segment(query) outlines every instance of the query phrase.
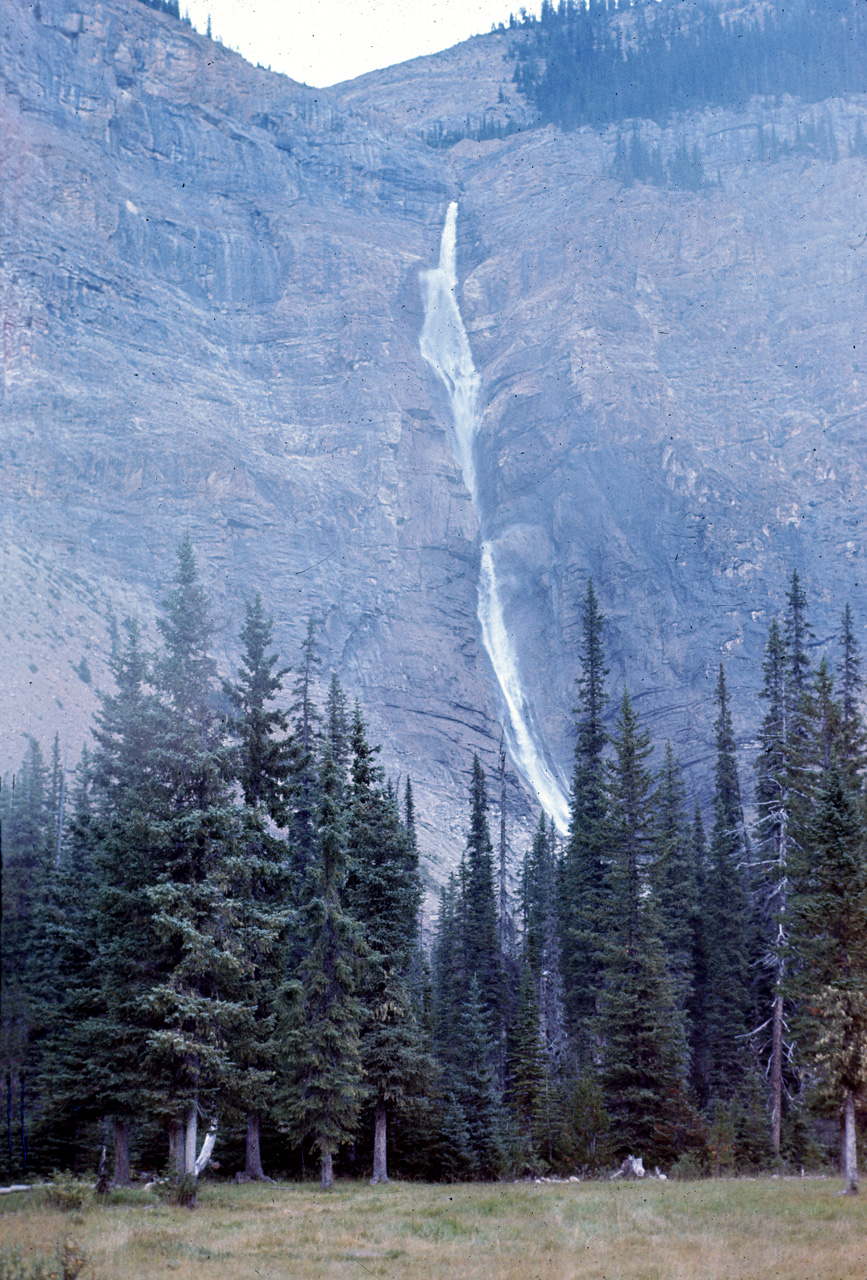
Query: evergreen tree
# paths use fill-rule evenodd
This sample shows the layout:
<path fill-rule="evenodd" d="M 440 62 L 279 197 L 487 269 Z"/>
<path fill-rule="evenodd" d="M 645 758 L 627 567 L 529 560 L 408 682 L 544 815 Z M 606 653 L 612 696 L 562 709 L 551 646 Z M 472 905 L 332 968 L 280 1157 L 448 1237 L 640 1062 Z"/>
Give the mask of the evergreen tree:
<path fill-rule="evenodd" d="M 238 941 L 249 970 L 244 986 L 246 1002 L 254 1009 L 253 1020 L 242 1022 L 244 1034 L 233 1036 L 232 1054 L 242 1068 L 241 1093 L 247 1108 L 245 1175 L 257 1181 L 265 1178 L 260 1151 L 260 1118 L 270 1101 L 270 1086 L 276 1059 L 277 994 L 283 981 L 290 916 L 286 906 L 291 894 L 291 873 L 286 845 L 271 832 L 269 821 L 285 828 L 288 822 L 287 787 L 289 768 L 288 716 L 273 705 L 288 669 L 278 669 L 278 655 L 272 652 L 273 620 L 265 617 L 260 595 L 247 605 L 245 625 L 241 633 L 243 648 L 238 682 L 224 682 L 224 690 L 236 712 L 229 726 L 235 740 L 234 771 L 245 798 L 237 856 L 227 861 L 226 870 L 238 908 Z"/>
<path fill-rule="evenodd" d="M 699 908 L 694 849 L 690 845 L 690 834 L 684 812 L 685 792 L 679 765 L 674 756 L 671 743 L 667 742 L 654 799 L 653 853 L 650 873 L 660 918 L 660 939 L 680 1007 L 688 1008 L 693 995 L 695 943 Z"/>
<path fill-rule="evenodd" d="M 687 1022 L 690 1051 L 690 1082 L 693 1095 L 702 1109 L 707 1105 L 709 1098 L 708 1075 L 708 1054 L 706 1016 L 706 999 L 708 979 L 708 961 L 704 910 L 707 899 L 707 871 L 708 851 L 703 819 L 698 802 L 696 802 L 690 837 L 690 849 L 698 910 L 693 921 L 691 944 L 691 964 L 693 976 L 692 993 L 687 1003 Z"/>
<path fill-rule="evenodd" d="M 104 1116 L 110 1081 L 102 1035 L 104 1025 L 96 905 L 100 890 L 95 871 L 91 825 L 89 756 L 84 752 L 73 800 L 73 815 L 61 844 L 61 858 L 52 871 L 48 887 L 41 952 L 42 1018 L 45 1031 L 41 1064 L 40 1092 L 46 1108 L 43 1142 L 48 1165 L 60 1168 L 77 1164 L 79 1154 L 77 1139 L 85 1123 Z M 114 1184 L 129 1183 L 128 1135 L 116 1125 Z"/>
<path fill-rule="evenodd" d="M 566 1042 L 559 938 L 557 923 L 557 884 L 556 830 L 552 821 L 547 821 L 543 813 L 532 846 L 525 859 L 522 881 L 523 945 L 523 964 L 532 977 L 539 1015 L 539 1034 L 544 1053 L 547 1073 L 556 1076 L 564 1065 Z"/>
<path fill-rule="evenodd" d="M 598 1054 L 598 1003 L 601 984 L 601 922 L 605 917 L 607 829 L 607 783 L 604 753 L 608 738 L 603 722 L 606 674 L 602 641 L 603 621 L 591 579 L 584 597 L 580 654 L 582 672 L 577 682 L 580 696 L 572 791 L 569 840 L 561 862 L 560 919 L 564 996 L 567 1024 L 578 1049 L 579 1060 L 586 1065 L 595 1064 Z"/>
<path fill-rule="evenodd" d="M 502 963 L 499 946 L 493 863 L 493 850 L 488 823 L 488 806 L 485 775 L 478 757 L 474 754 L 470 790 L 470 822 L 466 847 L 459 870 L 462 967 L 467 985 L 476 976 L 490 1027 L 497 1037 L 503 1021 L 504 992 Z"/>
<path fill-rule="evenodd" d="M 526 957 L 521 969 L 517 1014 L 509 1035 L 508 1078 L 508 1099 L 517 1123 L 523 1149 L 523 1158 L 529 1172 L 539 1172 L 541 1156 L 549 1166 L 553 1158 L 550 1073 L 540 1029 L 541 1020 L 537 992 L 537 979 Z"/>
<path fill-rule="evenodd" d="M 840 1108 L 843 1120 L 843 1164 L 849 1193 L 858 1192 L 855 1128 L 855 1106 L 867 1086 L 867 939 L 863 925 L 867 912 L 867 859 L 862 820 L 848 774 L 834 753 L 817 795 L 808 848 L 798 849 L 791 860 L 795 891 L 792 902 L 792 949 L 800 961 L 794 980 L 795 991 L 802 996 L 808 1056 L 818 1070 L 823 1097 Z"/>
<path fill-rule="evenodd" d="M 317 740 L 321 718 L 314 701 L 314 687 L 317 669 L 321 664 L 316 639 L 316 624 L 312 615 L 308 620 L 306 635 L 301 647 L 301 660 L 293 687 L 294 699 L 290 709 L 295 718 L 290 761 L 290 780 L 292 803 L 292 821 L 290 827 L 290 838 L 295 864 L 296 886 L 302 891 L 308 862 L 315 854 L 314 830 L 317 807 Z M 341 778 L 341 761 L 335 760 L 335 778 L 339 786 Z"/>
<path fill-rule="evenodd" d="M 433 993 L 433 1035 L 438 1058 L 446 1067 L 453 1066 L 456 1060 L 455 1029 L 466 991 L 460 933 L 458 876 L 453 871 L 441 891 L 432 961 Z"/>
<path fill-rule="evenodd" d="M 332 672 L 331 679 L 325 705 L 325 731 L 338 772 L 341 777 L 349 761 L 350 749 L 350 726 L 347 700 L 336 673 Z"/>
<path fill-rule="evenodd" d="M 32 1130 L 40 1052 L 42 992 L 32 958 L 42 946 L 45 904 L 56 847 L 51 778 L 38 742 L 31 737 L 19 773 L 6 781 L 0 796 L 0 833 L 2 840 L 2 991 L 0 995 L 0 1059 L 7 1090 L 7 1131 L 10 1172 L 26 1173 L 28 1162 L 28 1131 Z M 18 1135 L 13 1139 L 13 1115 L 17 1111 Z"/>
<path fill-rule="evenodd" d="M 784 993 L 787 957 L 787 914 L 789 887 L 789 864 L 796 850 L 804 846 L 817 753 L 824 753 L 815 735 L 816 706 L 810 685 L 807 647 L 811 634 L 806 615 L 806 597 L 795 570 L 788 593 L 784 634 L 774 621 L 771 626 L 764 665 L 765 684 L 761 695 L 768 705 L 760 733 L 760 751 L 757 761 L 758 782 L 756 796 L 758 817 L 759 885 L 769 938 L 764 960 L 769 979 L 771 1045 L 769 1076 L 771 1139 L 774 1155 L 779 1155 L 781 1138 L 785 1020 Z M 833 736 L 832 692 L 826 669 L 820 672 L 819 698 L 824 706 L 825 736 Z"/>
<path fill-rule="evenodd" d="M 127 618 L 122 633 L 113 623 L 109 664 L 115 691 L 99 694 L 100 705 L 93 729 L 95 744 L 89 776 L 89 809 L 73 825 L 75 840 L 91 842 L 95 885 L 94 907 L 99 1001 L 89 1067 L 99 1081 L 104 1110 L 115 1122 L 116 1167 L 125 1170 L 129 1163 L 129 1132 L 134 1119 L 155 1114 L 170 1124 L 178 1119 L 166 1114 L 167 1081 L 141 1071 L 148 1052 L 149 1034 L 159 1025 L 149 995 L 168 973 L 168 960 L 154 927 L 150 889 L 167 868 L 160 820 L 167 811 L 167 793 L 156 756 L 161 714 L 137 622 Z"/>
<path fill-rule="evenodd" d="M 289 673 L 289 667 L 279 668 L 279 654 L 268 652 L 273 642 L 273 618 L 266 617 L 261 596 L 258 592 L 252 601 L 246 603 L 246 619 L 240 637 L 243 649 L 237 683 L 223 681 L 223 688 L 234 710 L 228 726 L 236 741 L 234 771 L 248 807 L 265 813 L 277 826 L 285 828 L 288 820 L 287 795 L 289 772 L 288 716 L 285 711 L 272 705 L 282 689 L 284 677 Z"/>
<path fill-rule="evenodd" d="M 640 726 L 627 691 L 623 694 L 614 745 L 615 758 L 611 768 L 611 831 L 609 884 L 602 1013 L 603 1049 L 601 1076 L 606 1106 L 614 1122 L 617 1146 L 621 1153 L 638 1152 L 660 1159 L 670 1159 L 695 1122 L 684 1094 L 686 1047 L 683 1020 L 660 941 L 658 912 L 649 875 L 652 829 L 652 774 L 646 763 L 652 750 L 648 733 Z"/>
<path fill-rule="evenodd" d="M 147 997 L 158 1021 L 148 1038 L 150 1062 L 165 1081 L 164 1108 L 170 1122 L 183 1113 L 185 1124 L 185 1175 L 195 1177 L 197 1121 L 200 1109 L 213 1119 L 226 1099 L 237 1099 L 240 1087 L 238 1067 L 230 1053 L 231 1038 L 252 1021 L 255 1008 L 244 998 L 250 969 L 237 932 L 244 905 L 236 897 L 231 873 L 243 838 L 243 820 L 231 797 L 232 758 L 225 738 L 226 723 L 216 710 L 216 667 L 209 651 L 212 628 L 207 597 L 199 581 L 191 540 L 187 534 L 180 544 L 174 588 L 163 605 L 164 616 L 158 621 L 164 647 L 155 664 L 155 679 L 160 699 L 159 718 L 151 756 L 165 796 L 160 818 L 161 872 L 147 893 L 154 927 L 165 957 L 165 973 Z"/>
<path fill-rule="evenodd" d="M 358 927 L 346 911 L 343 900 L 347 874 L 345 822 L 340 801 L 340 782 L 329 747 L 326 743 L 317 788 L 319 798 L 315 828 L 315 857 L 308 863 L 300 904 L 299 930 L 304 940 L 304 956 L 287 988 L 288 1005 L 282 1036 L 281 1086 L 278 1106 L 281 1128 L 299 1142 L 311 1137 L 321 1156 L 321 1187 L 333 1186 L 333 1154 L 354 1135 L 363 1094 L 362 1068 L 359 1039 L 362 1010 L 356 994 L 364 949 Z"/>
<path fill-rule="evenodd" d="M 728 691 L 721 663 L 716 691 L 717 711 L 713 806 L 714 819 L 709 850 L 705 905 L 707 968 L 705 1023 L 708 1096 L 715 1100 L 727 1100 L 738 1091 L 746 1069 L 746 1037 L 750 1031 L 749 958 L 750 905 L 745 882 L 743 824 L 740 789 Z"/>
<path fill-rule="evenodd" d="M 454 1092 L 466 1120 L 473 1173 L 484 1178 L 493 1178 L 504 1172 L 508 1161 L 508 1145 L 506 1120 L 493 1065 L 496 1057 L 496 1044 L 490 1032 L 489 1016 L 477 973 L 474 973 L 465 992 L 463 1004 L 455 1030 L 455 1045 Z"/>
<path fill-rule="evenodd" d="M 393 791 L 383 788 L 381 770 L 374 762 L 377 750 L 369 745 L 364 723 L 357 704 L 351 728 L 351 784 L 348 809 L 348 842 L 351 870 L 347 887 L 347 907 L 362 926 L 369 951 L 363 972 L 360 993 L 364 1008 L 361 1045 L 363 1068 L 375 1101 L 374 1183 L 387 1181 L 387 1114 L 423 1085 L 431 1070 L 411 996 L 411 972 L 416 950 L 421 893 L 416 852 L 401 821 Z"/>
<path fill-rule="evenodd" d="M 847 769 L 851 781 L 856 787 L 861 785 L 867 749 L 867 737 L 860 709 L 862 691 L 861 662 L 860 649 L 854 632 L 851 609 L 847 602 L 841 621 L 840 645 L 841 653 L 837 669 L 841 699 L 839 737 L 837 744 L 838 760 Z"/>

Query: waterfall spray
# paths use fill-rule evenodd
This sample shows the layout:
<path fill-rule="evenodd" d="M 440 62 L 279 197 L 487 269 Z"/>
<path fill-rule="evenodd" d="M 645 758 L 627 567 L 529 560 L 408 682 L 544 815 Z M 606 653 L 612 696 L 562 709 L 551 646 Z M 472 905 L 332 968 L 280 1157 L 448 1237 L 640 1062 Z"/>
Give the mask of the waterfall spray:
<path fill-rule="evenodd" d="M 457 202 L 449 204 L 441 240 L 439 266 L 421 275 L 424 304 L 424 320 L 420 338 L 421 354 L 442 380 L 448 393 L 453 416 L 455 456 L 484 533 L 484 524 L 475 469 L 475 441 L 479 425 L 478 399 L 480 383 L 456 298 L 456 236 Z M 523 692 L 515 647 L 507 629 L 498 587 L 491 541 L 481 541 L 481 568 L 478 589 L 478 614 L 483 642 L 498 682 L 507 713 L 506 735 L 514 764 L 562 833 L 568 829 L 569 805 L 564 788 L 547 759 L 529 704 Z"/>

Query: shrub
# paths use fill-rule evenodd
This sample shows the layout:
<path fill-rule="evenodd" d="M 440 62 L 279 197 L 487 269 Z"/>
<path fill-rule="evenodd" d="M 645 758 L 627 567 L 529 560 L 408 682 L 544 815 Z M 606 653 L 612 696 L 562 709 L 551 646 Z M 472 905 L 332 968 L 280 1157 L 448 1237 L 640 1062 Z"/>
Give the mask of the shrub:
<path fill-rule="evenodd" d="M 0 1249 L 0 1280 L 78 1280 L 89 1260 L 85 1251 L 78 1241 L 69 1235 L 58 1243 L 54 1259 L 47 1260 L 40 1252 L 26 1258 L 18 1246 Z"/>
<path fill-rule="evenodd" d="M 69 1173 L 59 1172 L 54 1174 L 45 1191 L 46 1200 L 49 1205 L 64 1212 L 71 1212 L 81 1209 L 84 1204 L 90 1190 L 88 1186 L 75 1178 Z"/>
<path fill-rule="evenodd" d="M 192 1174 L 187 1174 L 180 1178 L 174 1176 L 158 1184 L 155 1190 L 164 1203 L 194 1209 L 197 1204 L 197 1177 Z"/>
<path fill-rule="evenodd" d="M 707 1173 L 705 1163 L 700 1152 L 696 1150 L 682 1152 L 669 1170 L 669 1177 L 678 1180 L 693 1180 L 701 1178 Z"/>

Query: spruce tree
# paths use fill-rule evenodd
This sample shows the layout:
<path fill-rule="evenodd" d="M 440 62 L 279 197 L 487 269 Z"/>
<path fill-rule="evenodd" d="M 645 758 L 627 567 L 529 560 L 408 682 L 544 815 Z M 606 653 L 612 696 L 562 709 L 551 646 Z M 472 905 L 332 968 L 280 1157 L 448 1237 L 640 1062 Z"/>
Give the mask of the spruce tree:
<path fill-rule="evenodd" d="M 530 850 L 525 857 L 521 888 L 523 927 L 522 966 L 531 974 L 539 1013 L 539 1031 L 548 1074 L 556 1076 L 563 1067 L 566 1053 L 566 1040 L 560 948 L 557 914 L 557 873 L 556 830 L 552 821 L 547 821 L 543 813 Z"/>
<path fill-rule="evenodd" d="M 847 769 L 834 754 L 818 791 L 808 844 L 794 853 L 791 862 L 793 882 L 791 948 L 799 962 L 792 981 L 796 994 L 801 995 L 807 1054 L 820 1076 L 821 1090 L 826 1100 L 839 1107 L 843 1121 L 843 1165 L 849 1194 L 858 1190 L 855 1130 L 855 1106 L 867 1086 L 867 940 L 863 924 L 867 914 L 867 860 L 862 817 Z"/>
<path fill-rule="evenodd" d="M 707 971 L 705 1006 L 705 1025 L 708 1097 L 712 1100 L 726 1101 L 739 1091 L 746 1069 L 746 1038 L 750 1030 L 749 961 L 750 904 L 746 887 L 742 805 L 730 705 L 724 670 L 721 663 L 716 689 L 717 717 L 715 722 L 716 756 L 714 773 L 713 820 L 708 861 L 705 904 Z"/>
<path fill-rule="evenodd" d="M 317 744 L 321 717 L 315 702 L 315 683 L 317 670 L 321 665 L 316 638 L 316 623 L 312 615 L 308 620 L 305 638 L 301 647 L 301 659 L 293 688 L 294 700 L 290 709 L 294 717 L 290 769 L 292 820 L 290 826 L 290 841 L 293 853 L 297 889 L 302 892 L 308 862 L 315 854 L 315 840 L 314 831 L 318 801 L 317 792 Z M 335 779 L 339 785 L 343 761 L 333 759 L 335 768 Z"/>
<path fill-rule="evenodd" d="M 287 797 L 289 766 L 288 716 L 274 705 L 288 669 L 278 667 L 278 655 L 272 652 L 273 620 L 265 616 L 260 595 L 246 606 L 246 620 L 241 635 L 243 650 L 237 683 L 224 682 L 224 689 L 235 711 L 229 727 L 236 744 L 233 759 L 235 776 L 243 792 L 242 828 L 235 858 L 227 860 L 226 872 L 239 908 L 238 941 L 249 970 L 244 985 L 246 1002 L 254 1008 L 253 1021 L 243 1021 L 244 1034 L 233 1037 L 232 1054 L 242 1068 L 241 1089 L 247 1108 L 245 1175 L 254 1180 L 264 1179 L 260 1150 L 260 1117 L 270 1104 L 270 1085 L 275 1065 L 277 1012 L 276 997 L 283 980 L 291 915 L 287 907 L 291 893 L 291 872 L 286 844 L 273 833 L 270 823 L 284 828 L 289 820 Z"/>
<path fill-rule="evenodd" d="M 231 793 L 232 756 L 226 738 L 226 722 L 216 710 L 216 667 L 209 650 L 213 630 L 207 597 L 199 581 L 191 540 L 187 534 L 180 544 L 174 588 L 165 601 L 159 626 L 164 646 L 155 663 L 155 681 L 160 700 L 157 733 L 151 756 L 165 797 L 160 817 L 161 872 L 147 894 L 166 966 L 164 977 L 150 992 L 149 1001 L 158 1021 L 149 1036 L 149 1058 L 166 1083 L 164 1103 L 169 1121 L 183 1115 L 185 1127 L 185 1175 L 195 1178 L 197 1118 L 201 1110 L 214 1121 L 222 1105 L 239 1097 L 241 1073 L 231 1054 L 231 1039 L 252 1022 L 255 1008 L 248 998 L 249 962 L 240 943 L 239 927 L 244 908 L 231 872 L 243 838 L 243 821 Z"/>
<path fill-rule="evenodd" d="M 166 977 L 169 962 L 154 927 L 150 890 L 167 868 L 160 820 L 167 811 L 167 792 L 156 754 L 162 720 L 138 623 L 128 618 L 120 629 L 113 625 L 109 666 L 115 686 L 111 693 L 102 692 L 93 730 L 95 742 L 90 771 L 90 802 L 86 826 L 72 828 L 77 839 L 91 840 L 96 887 L 94 908 L 100 996 L 99 1023 L 92 1054 L 92 1068 L 100 1079 L 105 1112 L 114 1119 L 117 1166 L 127 1166 L 130 1126 L 137 1120 L 156 1116 L 170 1124 L 174 1118 L 166 1113 L 167 1082 L 154 1071 L 145 1072 L 150 1032 L 159 1024 L 150 999 L 153 989 Z"/>
<path fill-rule="evenodd" d="M 602 966 L 602 935 L 600 926 L 605 914 L 607 830 L 607 784 L 604 754 L 608 738 L 603 721 L 606 699 L 605 681 L 608 671 L 605 665 L 602 638 L 604 622 L 591 579 L 584 596 L 580 650 L 581 674 L 578 679 L 579 699 L 569 838 L 562 860 L 560 883 L 560 924 L 565 1008 L 569 1031 L 575 1042 L 580 1062 L 586 1066 L 595 1064 L 598 1054 L 597 1018 Z"/>
<path fill-rule="evenodd" d="M 496 1059 L 496 1042 L 491 1033 L 488 1012 L 477 973 L 473 973 L 455 1028 L 455 1063 L 452 1077 L 454 1092 L 466 1120 L 473 1173 L 481 1177 L 493 1179 L 504 1172 L 508 1161 L 508 1139 L 506 1118 L 493 1064 Z"/>
<path fill-rule="evenodd" d="M 703 819 L 698 802 L 696 802 L 690 833 L 690 850 L 696 894 L 697 911 L 693 921 L 691 945 L 691 964 L 693 976 L 693 989 L 687 1004 L 687 1022 L 690 1052 L 690 1082 L 693 1095 L 701 1109 L 706 1106 L 709 1098 L 708 1077 L 708 1054 L 706 1016 L 706 1004 L 708 977 L 708 965 L 705 911 L 707 900 L 707 871 L 708 851 Z"/>
<path fill-rule="evenodd" d="M 847 602 L 842 618 L 839 643 L 841 651 L 837 669 L 840 698 L 840 722 L 837 749 L 839 762 L 848 772 L 852 783 L 857 787 L 861 785 L 867 751 L 867 737 L 860 708 L 863 689 L 860 649 L 854 631 L 851 609 Z"/>
<path fill-rule="evenodd" d="M 466 984 L 476 977 L 492 1035 L 498 1038 L 503 1021 L 504 995 L 503 971 L 499 943 L 493 861 L 493 851 L 488 822 L 488 806 L 485 775 L 478 756 L 474 754 L 470 790 L 470 820 L 466 847 L 459 869 L 460 896 L 459 905 L 461 932 L 461 957 Z"/>
<path fill-rule="evenodd" d="M 300 899 L 299 926 L 304 954 L 287 989 L 287 1007 L 281 1035 L 280 1081 L 277 1108 L 281 1128 L 299 1142 L 311 1138 L 321 1157 L 321 1187 L 333 1186 L 333 1157 L 339 1147 L 353 1137 L 364 1092 L 360 1048 L 361 1005 L 356 995 L 364 949 L 358 926 L 345 910 L 344 899 L 347 870 L 346 833 L 339 776 L 326 742 L 317 785 L 318 804 L 314 832 L 313 856 L 308 863 Z"/>
<path fill-rule="evenodd" d="M 42 1143 L 49 1163 L 57 1168 L 75 1166 L 79 1159 L 78 1136 L 89 1122 L 105 1117 L 112 1073 L 104 1041 L 104 1010 L 99 945 L 99 924 L 96 908 L 100 893 L 93 852 L 89 754 L 84 752 L 71 805 L 72 815 L 63 834 L 60 859 L 53 868 L 46 897 L 44 941 L 47 963 L 42 977 L 44 1038 L 41 1065 L 40 1091 L 47 1112 Z M 124 1185 L 130 1182 L 128 1132 L 119 1118 L 115 1124 L 114 1184 Z"/>
<path fill-rule="evenodd" d="M 36 1118 L 36 1081 L 40 1072 L 42 993 L 32 957 L 43 948 L 44 908 L 56 852 L 55 819 L 52 809 L 51 777 L 38 742 L 31 737 L 19 772 L 2 787 L 0 821 L 2 836 L 2 986 L 0 993 L 0 1058 L 7 1089 L 7 1131 L 10 1173 L 25 1174 L 33 1153 L 28 1154 L 28 1137 Z M 13 1126 L 19 1129 L 13 1140 Z"/>
<path fill-rule="evenodd" d="M 363 929 L 368 952 L 359 992 L 365 1012 L 362 1024 L 361 1050 L 364 1072 L 375 1103 L 374 1182 L 387 1182 L 387 1119 L 389 1109 L 399 1106 L 422 1085 L 431 1071 L 411 995 L 411 972 L 416 950 L 421 893 L 416 852 L 408 840 L 392 789 L 383 787 L 382 771 L 374 762 L 377 749 L 370 746 L 361 714 L 357 704 L 350 732 L 351 782 L 348 800 L 348 846 L 350 865 L 346 897 L 348 909 Z"/>
<path fill-rule="evenodd" d="M 350 722 L 347 699 L 336 673 L 332 672 L 331 679 L 324 709 L 324 732 L 328 740 L 338 774 L 342 776 L 349 760 L 350 750 Z"/>
<path fill-rule="evenodd" d="M 517 1014 L 509 1034 L 508 1079 L 507 1099 L 516 1119 L 523 1149 L 522 1156 L 530 1172 L 538 1172 L 540 1157 L 550 1164 L 553 1156 L 550 1073 L 540 1029 L 540 1011 L 537 996 L 537 980 L 526 958 L 521 967 Z"/>
<path fill-rule="evenodd" d="M 432 960 L 433 998 L 433 1035 L 438 1058 L 447 1068 L 456 1062 L 455 1029 L 466 988 L 461 942 L 459 908 L 459 889 L 457 874 L 452 872 L 441 890 Z"/>
<path fill-rule="evenodd" d="M 685 791 L 679 765 L 674 756 L 671 743 L 667 741 L 655 795 L 652 840 L 653 849 L 650 873 L 659 913 L 661 942 L 680 1006 L 688 1009 L 693 996 L 695 943 L 699 909 L 694 849 L 691 845 L 689 827 L 684 813 Z"/>
<path fill-rule="evenodd" d="M 642 729 L 625 690 L 618 718 L 610 785 L 610 862 L 601 1027 L 604 1036 L 601 1073 L 605 1104 L 613 1120 L 619 1153 L 640 1153 L 660 1159 L 670 1159 L 694 1121 L 684 1093 L 686 1049 L 682 1009 L 678 1008 L 674 986 L 667 972 L 661 943 L 658 910 L 649 873 L 652 844 L 652 774 L 647 762 L 652 749 L 648 732 Z"/>
<path fill-rule="evenodd" d="M 234 711 L 228 726 L 235 740 L 234 772 L 248 807 L 264 812 L 278 827 L 285 828 L 288 820 L 287 797 L 289 771 L 288 717 L 285 711 L 273 705 L 283 687 L 283 682 L 290 669 L 279 665 L 279 654 L 268 652 L 273 643 L 273 618 L 266 617 L 261 596 L 257 593 L 246 605 L 246 617 L 240 636 L 243 647 L 237 682 L 223 681 L 223 688 Z"/>
<path fill-rule="evenodd" d="M 781 1135 L 785 1020 L 785 988 L 788 941 L 789 864 L 798 849 L 804 848 L 815 769 L 830 743 L 823 748 L 815 731 L 817 707 L 810 680 L 807 647 L 811 634 L 806 615 L 806 597 L 795 570 L 788 593 L 784 633 L 772 622 L 764 664 L 764 685 L 761 695 L 768 706 L 760 732 L 760 750 L 756 764 L 758 776 L 756 803 L 758 817 L 759 887 L 767 932 L 767 946 L 764 961 L 769 981 L 771 1046 L 769 1075 L 771 1143 L 775 1157 L 779 1155 Z M 834 737 L 831 684 L 825 667 L 819 672 L 819 700 L 824 709 L 825 737 Z"/>

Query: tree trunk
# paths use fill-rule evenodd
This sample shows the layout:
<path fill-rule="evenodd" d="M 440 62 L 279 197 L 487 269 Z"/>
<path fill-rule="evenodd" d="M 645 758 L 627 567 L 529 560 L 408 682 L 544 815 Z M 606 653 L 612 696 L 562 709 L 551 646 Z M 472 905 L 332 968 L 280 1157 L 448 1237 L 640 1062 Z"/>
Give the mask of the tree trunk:
<path fill-rule="evenodd" d="M 202 1147 L 196 1159 L 195 1168 L 195 1173 L 197 1177 L 203 1173 L 209 1164 L 215 1144 L 217 1133 L 217 1121 L 216 1117 L 212 1122 L 203 1140 Z"/>
<path fill-rule="evenodd" d="M 170 1175 L 180 1178 L 184 1177 L 184 1147 L 182 1126 L 176 1120 L 169 1124 L 169 1167 Z"/>
<path fill-rule="evenodd" d="M 371 1181 L 374 1184 L 388 1182 L 387 1167 L 387 1112 L 385 1102 L 380 1098 L 376 1102 L 373 1174 Z"/>
<path fill-rule="evenodd" d="M 849 1091 L 845 1094 L 844 1109 L 844 1127 L 843 1156 L 844 1174 L 846 1181 L 846 1194 L 853 1195 L 858 1194 L 858 1179 L 855 1116 L 854 1095 Z"/>
<path fill-rule="evenodd" d="M 114 1122 L 114 1168 L 113 1185 L 118 1186 L 127 1186 L 131 1185 L 129 1146 L 129 1126 L 127 1121 L 116 1118 Z"/>
<path fill-rule="evenodd" d="M 245 1175 L 252 1180 L 265 1180 L 265 1175 L 261 1164 L 260 1143 L 260 1118 L 258 1113 L 249 1113 L 247 1120 Z"/>
<path fill-rule="evenodd" d="M 96 1194 L 102 1196 L 107 1194 L 109 1188 L 109 1184 L 106 1147 L 103 1145 L 99 1162 L 97 1180 L 95 1190 Z"/>
<path fill-rule="evenodd" d="M 333 1187 L 332 1153 L 328 1150 L 322 1149 L 321 1154 L 321 1178 L 320 1185 L 321 1189 L 329 1189 Z"/>
<path fill-rule="evenodd" d="M 196 1177 L 197 1118 L 198 1112 L 194 1102 L 188 1110 L 186 1118 L 184 1149 L 184 1174 Z"/>
<path fill-rule="evenodd" d="M 777 994 L 774 1001 L 772 1031 L 772 1051 L 770 1069 L 771 1141 L 774 1157 L 778 1158 L 780 1153 L 781 1131 L 783 1011 L 783 994 Z"/>

